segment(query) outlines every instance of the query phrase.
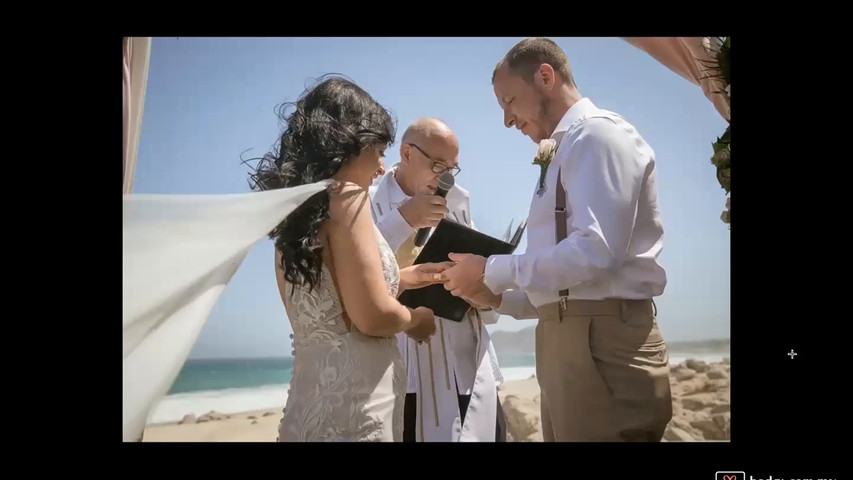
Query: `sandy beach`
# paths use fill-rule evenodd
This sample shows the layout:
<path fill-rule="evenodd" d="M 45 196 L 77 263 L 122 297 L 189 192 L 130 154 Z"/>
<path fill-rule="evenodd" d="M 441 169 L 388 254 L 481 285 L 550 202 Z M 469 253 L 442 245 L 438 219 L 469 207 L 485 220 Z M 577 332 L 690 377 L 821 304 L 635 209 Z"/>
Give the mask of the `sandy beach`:
<path fill-rule="evenodd" d="M 673 418 L 666 430 L 663 441 L 728 441 L 730 416 L 729 363 L 725 358 L 722 362 L 706 363 L 700 360 L 690 360 L 671 366 L 671 380 L 673 399 Z M 143 442 L 275 442 L 283 407 L 233 414 L 210 413 L 197 417 L 189 415 L 177 424 L 150 426 L 144 432 Z M 534 376 L 525 380 L 509 381 L 500 387 L 499 394 L 507 419 L 508 441 L 531 442 L 543 441 L 539 416 L 539 388 Z"/>
<path fill-rule="evenodd" d="M 223 414 L 212 412 L 199 417 L 189 416 L 177 424 L 152 426 L 145 429 L 142 442 L 272 442 L 276 441 L 278 425 L 283 413 L 283 408 L 279 408 L 232 414 Z"/>

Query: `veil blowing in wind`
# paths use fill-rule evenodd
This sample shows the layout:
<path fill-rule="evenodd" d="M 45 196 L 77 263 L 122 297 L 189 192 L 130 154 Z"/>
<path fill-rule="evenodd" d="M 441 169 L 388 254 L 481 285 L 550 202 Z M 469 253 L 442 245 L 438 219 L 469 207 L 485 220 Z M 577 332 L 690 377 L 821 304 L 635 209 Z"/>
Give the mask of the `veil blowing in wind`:
<path fill-rule="evenodd" d="M 212 309 L 224 289 L 256 242 L 265 237 L 294 210 L 331 183 L 325 180 L 292 187 L 261 192 L 225 195 L 177 195 L 131 194 L 144 100 L 151 38 L 124 38 L 124 151 L 122 300 L 123 328 L 123 441 L 140 441 L 150 411 L 159 399 L 166 394 L 179 373 Z"/>

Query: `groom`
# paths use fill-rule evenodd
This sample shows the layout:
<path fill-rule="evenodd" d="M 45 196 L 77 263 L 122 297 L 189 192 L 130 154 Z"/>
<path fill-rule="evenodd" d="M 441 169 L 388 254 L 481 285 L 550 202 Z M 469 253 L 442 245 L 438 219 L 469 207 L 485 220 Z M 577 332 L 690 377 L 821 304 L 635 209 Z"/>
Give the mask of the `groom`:
<path fill-rule="evenodd" d="M 667 348 L 657 325 L 653 298 L 664 293 L 666 273 L 656 260 L 662 249 L 663 231 L 657 197 L 654 152 L 632 125 L 619 115 L 600 109 L 578 92 L 565 53 L 549 39 L 531 38 L 516 44 L 496 66 L 492 80 L 494 92 L 503 111 L 505 127 L 515 127 L 539 145 L 546 174 L 541 184 L 531 185 L 532 199 L 528 222 L 528 246 L 525 254 L 490 256 L 452 255 L 457 264 L 444 272 L 447 290 L 479 306 L 492 306 L 497 312 L 519 318 L 539 318 L 536 330 L 536 369 L 541 391 L 540 405 L 544 441 L 660 441 L 672 414 Z"/>

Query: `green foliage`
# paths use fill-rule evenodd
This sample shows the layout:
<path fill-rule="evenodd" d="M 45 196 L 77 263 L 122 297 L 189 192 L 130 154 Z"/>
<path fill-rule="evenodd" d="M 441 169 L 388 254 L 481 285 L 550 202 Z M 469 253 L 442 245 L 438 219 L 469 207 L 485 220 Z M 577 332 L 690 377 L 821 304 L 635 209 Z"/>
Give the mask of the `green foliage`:
<path fill-rule="evenodd" d="M 726 208 L 721 215 L 721 220 L 730 226 L 731 155 L 730 140 L 730 124 L 723 134 L 712 144 L 713 152 L 711 156 L 711 162 L 716 168 L 716 177 L 722 188 L 727 194 Z M 730 37 L 709 37 L 712 46 L 719 46 L 712 61 L 699 61 L 705 68 L 706 75 L 701 79 L 718 79 L 722 85 L 722 89 L 713 93 L 730 96 Z"/>

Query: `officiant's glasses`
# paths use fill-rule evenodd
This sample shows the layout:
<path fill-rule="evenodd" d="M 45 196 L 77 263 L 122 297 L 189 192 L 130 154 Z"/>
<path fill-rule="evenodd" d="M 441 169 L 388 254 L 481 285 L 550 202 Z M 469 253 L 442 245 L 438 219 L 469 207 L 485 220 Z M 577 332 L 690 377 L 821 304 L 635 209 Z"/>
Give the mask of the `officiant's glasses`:
<path fill-rule="evenodd" d="M 407 143 L 415 148 L 429 160 L 432 161 L 432 165 L 431 169 L 433 173 L 441 174 L 449 170 L 454 177 L 461 171 L 460 167 L 456 166 L 452 167 L 448 167 L 445 163 L 437 161 L 433 158 L 417 145 L 412 143 Z"/>

